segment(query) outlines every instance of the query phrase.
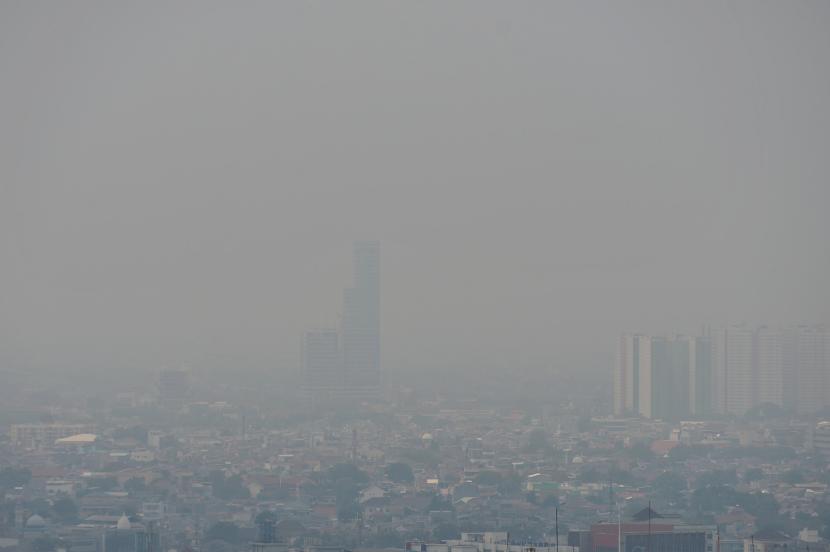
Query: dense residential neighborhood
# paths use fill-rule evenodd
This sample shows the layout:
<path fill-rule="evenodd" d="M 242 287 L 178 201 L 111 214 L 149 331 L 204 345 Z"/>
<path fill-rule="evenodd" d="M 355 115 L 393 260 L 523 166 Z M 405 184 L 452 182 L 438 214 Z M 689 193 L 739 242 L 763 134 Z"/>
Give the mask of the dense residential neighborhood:
<path fill-rule="evenodd" d="M 830 532 L 828 424 L 775 412 L 765 416 L 670 422 L 640 418 L 613 418 L 575 410 L 570 401 L 527 408 L 488 405 L 486 401 L 418 395 L 401 388 L 393 399 L 365 405 L 361 414 L 315 412 L 283 419 L 266 405 L 198 400 L 185 378 L 177 392 L 115 393 L 109 399 L 54 396 L 48 407 L 25 410 L 21 401 L 36 390 L 20 388 L 20 397 L 5 396 L 3 418 L 40 418 L 6 424 L 0 443 L 0 486 L 3 492 L 0 544 L 5 552 L 128 552 L 169 550 L 223 552 L 245 550 L 260 538 L 262 524 L 273 523 L 272 541 L 286 548 L 404 549 L 415 545 L 471 546 L 477 538 L 483 550 L 502 544 L 568 547 L 593 552 L 635 545 L 637 535 L 698 534 L 709 549 L 743 551 L 745 541 L 760 546 L 764 538 L 813 551 L 825 548 Z M 160 374 L 160 384 L 170 385 L 177 375 Z"/>

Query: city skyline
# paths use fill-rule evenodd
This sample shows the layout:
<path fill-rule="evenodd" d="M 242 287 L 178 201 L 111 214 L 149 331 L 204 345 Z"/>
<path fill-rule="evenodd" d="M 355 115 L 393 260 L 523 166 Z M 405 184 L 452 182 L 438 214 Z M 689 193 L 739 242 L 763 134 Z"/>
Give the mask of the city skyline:
<path fill-rule="evenodd" d="M 184 365 L 214 370 L 274 371 L 288 378 L 299 364 L 297 337 L 306 328 L 330 319 L 350 270 L 348 243 L 366 236 L 384 244 L 384 362 L 389 376 L 519 372 L 605 373 L 614 356 L 614 336 L 625 330 L 694 332 L 698 323 L 830 323 L 828 228 L 828 90 L 826 8 L 808 3 L 765 3 L 751 8 L 688 3 L 664 10 L 573 2 L 514 9 L 509 5 L 381 6 L 358 2 L 319 10 L 305 5 L 216 6 L 194 17 L 187 3 L 101 10 L 13 1 L 0 7 L 5 48 L 0 49 L 3 74 L 0 227 L 3 308 L 0 312 L 0 361 L 19 369 L 108 373 Z"/>
<path fill-rule="evenodd" d="M 376 241 L 359 241 L 353 243 L 353 284 L 343 290 L 342 312 L 339 331 L 335 329 L 311 329 L 304 332 L 301 347 L 301 364 L 303 385 L 315 408 L 325 404 L 378 398 L 381 390 L 381 376 L 380 273 L 380 244 Z"/>
<path fill-rule="evenodd" d="M 616 416 L 629 415 L 676 420 L 692 417 L 705 419 L 724 415 L 743 416 L 756 408 L 771 405 L 786 409 L 797 415 L 810 415 L 830 406 L 830 332 L 824 325 L 804 326 L 750 326 L 744 324 L 713 328 L 706 327 L 700 336 L 625 334 L 619 337 L 616 363 L 611 380 L 613 388 L 613 411 Z"/>
<path fill-rule="evenodd" d="M 830 0 L 571 0 L 516 2 L 453 0 L 308 2 L 201 0 L 0 0 L 0 552 L 830 552 Z"/>

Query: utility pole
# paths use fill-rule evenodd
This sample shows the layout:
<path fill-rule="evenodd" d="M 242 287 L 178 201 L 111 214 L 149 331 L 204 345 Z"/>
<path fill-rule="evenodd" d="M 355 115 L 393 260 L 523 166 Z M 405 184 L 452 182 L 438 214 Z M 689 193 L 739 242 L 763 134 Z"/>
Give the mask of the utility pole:
<path fill-rule="evenodd" d="M 555 509 L 555 521 L 556 533 L 555 548 L 556 552 L 559 552 L 559 534 L 558 513 L 558 505 Z"/>
<path fill-rule="evenodd" d="M 614 499 L 614 495 L 613 480 L 609 469 L 609 482 L 608 480 L 609 488 L 609 522 L 613 513 L 613 509 L 615 501 Z"/>
<path fill-rule="evenodd" d="M 617 504 L 618 516 L 618 546 L 617 548 L 618 552 L 622 552 L 622 544 L 621 521 L 621 507 L 619 503 Z"/>

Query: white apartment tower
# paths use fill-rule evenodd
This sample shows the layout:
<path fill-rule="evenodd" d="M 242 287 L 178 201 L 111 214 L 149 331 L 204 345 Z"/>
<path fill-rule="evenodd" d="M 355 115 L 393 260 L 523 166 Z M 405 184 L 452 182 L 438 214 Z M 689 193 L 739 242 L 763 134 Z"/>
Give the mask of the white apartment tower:
<path fill-rule="evenodd" d="M 800 326 L 794 329 L 794 374 L 796 395 L 795 400 L 795 410 L 801 414 L 811 414 L 830 404 L 830 334 L 826 328 L 821 326 Z"/>
<path fill-rule="evenodd" d="M 785 342 L 787 336 L 784 330 L 766 327 L 762 327 L 757 330 L 755 338 L 757 381 L 757 396 L 753 398 L 756 404 L 772 403 L 779 406 L 784 404 L 784 384 L 786 371 L 784 353 L 787 348 Z"/>
<path fill-rule="evenodd" d="M 823 326 L 800 326 L 793 328 L 730 326 L 712 332 L 712 352 L 714 412 L 740 416 L 752 408 L 767 403 L 783 406 L 802 414 L 813 413 L 830 403 L 830 364 L 828 356 L 828 332 Z"/>
<path fill-rule="evenodd" d="M 636 414 L 648 418 L 679 420 L 692 415 L 705 415 L 711 413 L 711 365 L 710 342 L 709 337 L 676 336 L 670 337 L 639 335 L 622 335 L 618 342 L 617 363 L 614 375 L 614 414 L 619 416 Z"/>
<path fill-rule="evenodd" d="M 617 366 L 614 377 L 614 411 L 616 416 L 621 416 L 627 413 L 638 414 L 651 418 L 652 410 L 652 383 L 651 336 L 628 334 L 619 337 Z"/>
<path fill-rule="evenodd" d="M 714 411 L 721 414 L 743 415 L 756 404 L 754 358 L 754 332 L 751 328 L 741 325 L 737 325 L 712 331 L 712 363 L 714 379 Z"/>

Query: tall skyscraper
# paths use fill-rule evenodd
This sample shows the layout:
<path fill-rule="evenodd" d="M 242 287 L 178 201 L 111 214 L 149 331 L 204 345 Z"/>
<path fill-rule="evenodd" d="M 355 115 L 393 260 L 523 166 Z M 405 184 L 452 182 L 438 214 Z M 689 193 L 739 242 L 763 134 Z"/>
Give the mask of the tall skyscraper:
<path fill-rule="evenodd" d="M 370 396 L 379 391 L 381 380 L 380 353 L 380 245 L 375 241 L 354 243 L 354 278 L 353 287 L 344 290 L 344 301 L 342 327 L 343 367 L 344 383 L 347 389 L 356 395 Z"/>
<path fill-rule="evenodd" d="M 189 371 L 183 369 L 164 369 L 160 371 L 158 378 L 158 388 L 160 401 L 165 404 L 173 406 L 180 406 L 187 396 L 189 391 L 190 383 Z"/>
<path fill-rule="evenodd" d="M 734 326 L 716 331 L 713 335 L 714 351 L 713 361 L 717 375 L 715 389 L 718 399 L 717 412 L 722 414 L 743 415 L 751 408 L 767 403 L 779 405 L 802 414 L 813 413 L 830 403 L 830 364 L 827 351 L 830 341 L 826 328 L 819 326 L 801 326 L 793 328 L 782 328 Z"/>
<path fill-rule="evenodd" d="M 336 329 L 314 329 L 307 331 L 303 334 L 301 348 L 301 360 L 303 375 L 303 385 L 305 393 L 315 407 L 324 401 L 331 400 L 338 394 L 344 383 L 340 360 L 339 337 Z"/>
<path fill-rule="evenodd" d="M 304 333 L 301 347 L 303 386 L 313 406 L 328 404 L 335 406 L 343 406 L 357 400 L 375 397 L 379 393 L 381 384 L 380 349 L 380 247 L 377 241 L 355 242 L 353 253 L 353 286 L 344 290 L 341 332 L 333 329 L 311 330 Z"/>
<path fill-rule="evenodd" d="M 713 384 L 711 340 L 710 336 L 691 337 L 690 352 L 690 367 L 689 406 L 690 414 L 697 416 L 704 416 L 712 413 L 713 405 L 713 398 L 712 388 Z"/>
<path fill-rule="evenodd" d="M 614 378 L 614 410 L 616 415 L 620 416 L 626 414 L 642 414 L 650 418 L 651 412 L 651 340 L 649 336 L 628 334 L 620 337 L 618 349 L 617 367 Z"/>
<path fill-rule="evenodd" d="M 830 333 L 824 326 L 800 326 L 794 329 L 794 368 L 796 397 L 795 398 L 795 408 L 798 413 L 805 414 L 811 414 L 830 404 Z"/>
<path fill-rule="evenodd" d="M 670 338 L 626 334 L 619 339 L 617 366 L 614 373 L 614 415 L 635 414 L 648 418 L 677 419 L 688 415 L 703 416 L 711 414 L 742 416 L 752 409 L 765 404 L 778 405 L 800 414 L 812 414 L 830 404 L 830 332 L 823 326 L 778 327 L 735 325 L 709 331 L 699 337 L 678 336 Z"/>
<path fill-rule="evenodd" d="M 755 339 L 755 358 L 757 374 L 757 396 L 753 397 L 754 403 L 758 405 L 768 403 L 782 406 L 784 402 L 785 363 L 784 358 L 786 334 L 785 330 L 767 327 L 757 328 Z"/>
<path fill-rule="evenodd" d="M 747 326 L 739 325 L 713 330 L 712 336 L 713 372 L 715 376 L 714 388 L 715 402 L 715 412 L 722 414 L 743 415 L 756 404 L 755 398 L 757 380 L 755 376 L 755 332 Z"/>

